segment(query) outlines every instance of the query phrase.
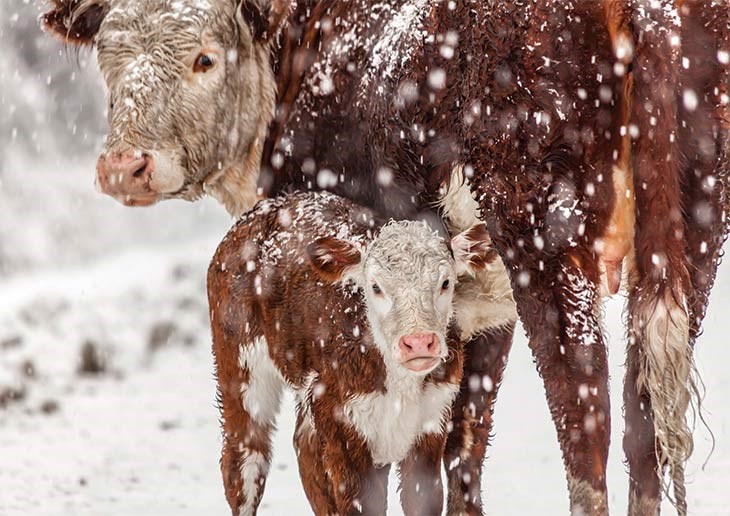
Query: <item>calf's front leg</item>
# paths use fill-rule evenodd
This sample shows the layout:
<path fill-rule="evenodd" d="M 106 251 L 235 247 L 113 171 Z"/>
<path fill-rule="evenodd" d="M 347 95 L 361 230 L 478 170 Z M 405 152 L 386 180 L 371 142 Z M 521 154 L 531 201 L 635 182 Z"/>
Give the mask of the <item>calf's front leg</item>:
<path fill-rule="evenodd" d="M 377 466 L 373 462 L 371 453 L 363 438 L 350 426 L 343 422 L 340 411 L 334 409 L 332 404 L 321 398 L 313 403 L 312 410 L 316 429 L 320 437 L 321 448 L 320 453 L 325 476 L 329 484 L 328 489 L 333 505 L 326 514 L 353 515 L 385 515 L 387 507 L 387 490 L 389 465 Z"/>
<path fill-rule="evenodd" d="M 400 479 L 400 494 L 402 507 L 405 514 L 414 516 L 427 515 L 441 515 L 443 507 L 443 486 L 441 480 L 441 463 L 443 455 L 445 442 L 445 436 L 440 434 L 426 434 L 419 439 L 405 459 L 399 463 L 398 467 Z"/>

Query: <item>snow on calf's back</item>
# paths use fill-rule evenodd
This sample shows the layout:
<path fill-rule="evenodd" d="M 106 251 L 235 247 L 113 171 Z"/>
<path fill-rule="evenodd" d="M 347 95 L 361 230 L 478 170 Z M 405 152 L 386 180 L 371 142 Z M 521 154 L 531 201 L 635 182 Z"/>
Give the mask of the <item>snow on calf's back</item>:
<path fill-rule="evenodd" d="M 450 405 L 461 383 L 462 352 L 449 330 L 453 315 L 452 297 L 458 273 L 485 261 L 474 257 L 488 251 L 485 232 L 470 228 L 469 239 L 461 235 L 452 240 L 452 246 L 468 246 L 451 253 L 445 241 L 424 223 L 407 221 L 382 223 L 371 211 L 328 193 L 305 193 L 264 201 L 239 221 L 219 247 L 209 269 L 208 286 L 214 344 L 225 436 L 221 465 L 228 500 L 235 512 L 254 513 L 263 493 L 265 477 L 271 455 L 270 440 L 282 386 L 287 383 L 298 393 L 299 426 L 295 434 L 302 480 L 315 513 L 348 513 L 354 510 L 379 510 L 371 504 L 384 503 L 384 496 L 366 492 L 366 480 L 376 466 L 410 459 L 430 461 L 434 485 L 440 484 L 440 457 Z M 363 460 L 344 460 L 342 450 Z M 324 473 L 330 485 L 321 486 Z M 443 496 L 437 489 L 430 496 Z"/>

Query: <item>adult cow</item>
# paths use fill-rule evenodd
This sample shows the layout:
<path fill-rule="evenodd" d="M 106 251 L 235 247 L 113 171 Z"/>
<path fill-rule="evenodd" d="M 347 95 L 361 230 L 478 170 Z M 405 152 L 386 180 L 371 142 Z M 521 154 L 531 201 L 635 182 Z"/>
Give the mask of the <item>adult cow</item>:
<path fill-rule="evenodd" d="M 237 216 L 259 196 L 295 188 L 327 189 L 399 218 L 416 218 L 435 203 L 442 205 L 450 230 L 474 221 L 475 208 L 460 176 L 466 176 L 509 277 L 547 395 L 566 465 L 572 510 L 589 514 L 607 513 L 605 472 L 610 430 L 606 353 L 598 312 L 602 273 L 612 293 L 624 282 L 629 292 L 625 447 L 630 475 L 630 513 L 656 514 L 667 469 L 679 512 L 686 512 L 683 469 L 693 444 L 685 414 L 695 391 L 692 354 L 727 231 L 728 197 L 728 106 L 730 33 L 727 2 L 582 0 L 573 1 L 303 0 L 293 6 L 289 0 L 53 0 L 55 8 L 44 16 L 44 24 L 68 43 L 94 44 L 110 93 L 110 134 L 96 174 L 102 190 L 128 205 L 147 205 L 166 198 L 194 199 L 209 192 Z M 456 315 L 469 341 L 464 379 L 446 452 L 450 512 L 480 513 L 479 476 L 491 420 L 491 409 L 509 348 L 514 323 L 509 295 L 475 304 L 490 282 L 502 281 L 500 261 L 492 274 L 473 283 Z"/>

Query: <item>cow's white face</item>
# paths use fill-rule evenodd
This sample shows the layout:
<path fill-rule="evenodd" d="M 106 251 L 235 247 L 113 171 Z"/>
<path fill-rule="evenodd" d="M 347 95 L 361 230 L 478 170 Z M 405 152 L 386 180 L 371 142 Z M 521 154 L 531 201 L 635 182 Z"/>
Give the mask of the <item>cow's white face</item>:
<path fill-rule="evenodd" d="M 97 184 L 101 190 L 127 205 L 148 205 L 167 198 L 197 199 L 204 192 L 216 193 L 220 178 L 252 161 L 247 173 L 256 176 L 263 136 L 274 111 L 276 88 L 270 61 L 270 32 L 277 29 L 264 13 L 278 13 L 277 23 L 288 8 L 287 0 L 55 0 L 57 8 L 44 16 L 45 25 L 67 42 L 95 45 L 100 68 L 108 90 L 110 131 L 97 165 Z M 241 177 L 235 188 L 250 189 L 249 198 L 255 197 L 256 177 Z M 226 206 L 233 212 L 240 212 L 250 206 Z"/>
<path fill-rule="evenodd" d="M 425 375 L 438 366 L 448 355 L 446 333 L 453 313 L 452 300 L 459 272 L 467 272 L 471 267 L 480 265 L 489 251 L 489 238 L 482 224 L 452 239 L 453 256 L 442 238 L 423 222 L 402 221 L 388 223 L 365 249 L 358 249 L 356 245 L 340 240 L 327 238 L 319 240 L 309 246 L 308 250 L 315 268 L 326 273 L 330 279 L 351 279 L 364 291 L 368 317 L 374 340 L 388 366 L 403 368 L 412 374 Z"/>

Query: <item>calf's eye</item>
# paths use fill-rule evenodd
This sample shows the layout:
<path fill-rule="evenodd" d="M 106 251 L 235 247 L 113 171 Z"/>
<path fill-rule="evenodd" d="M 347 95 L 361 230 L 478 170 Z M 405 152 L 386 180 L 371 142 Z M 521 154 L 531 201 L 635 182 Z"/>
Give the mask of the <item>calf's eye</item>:
<path fill-rule="evenodd" d="M 383 292 L 377 283 L 373 283 L 372 287 L 372 291 L 377 295 L 379 295 Z"/>
<path fill-rule="evenodd" d="M 442 290 L 446 290 L 449 288 L 450 282 L 448 279 L 444 281 L 441 286 Z"/>
<path fill-rule="evenodd" d="M 204 73 L 212 69 L 215 64 L 215 61 L 213 57 L 204 53 L 200 53 L 196 59 L 194 64 L 193 71 L 196 73 Z"/>

